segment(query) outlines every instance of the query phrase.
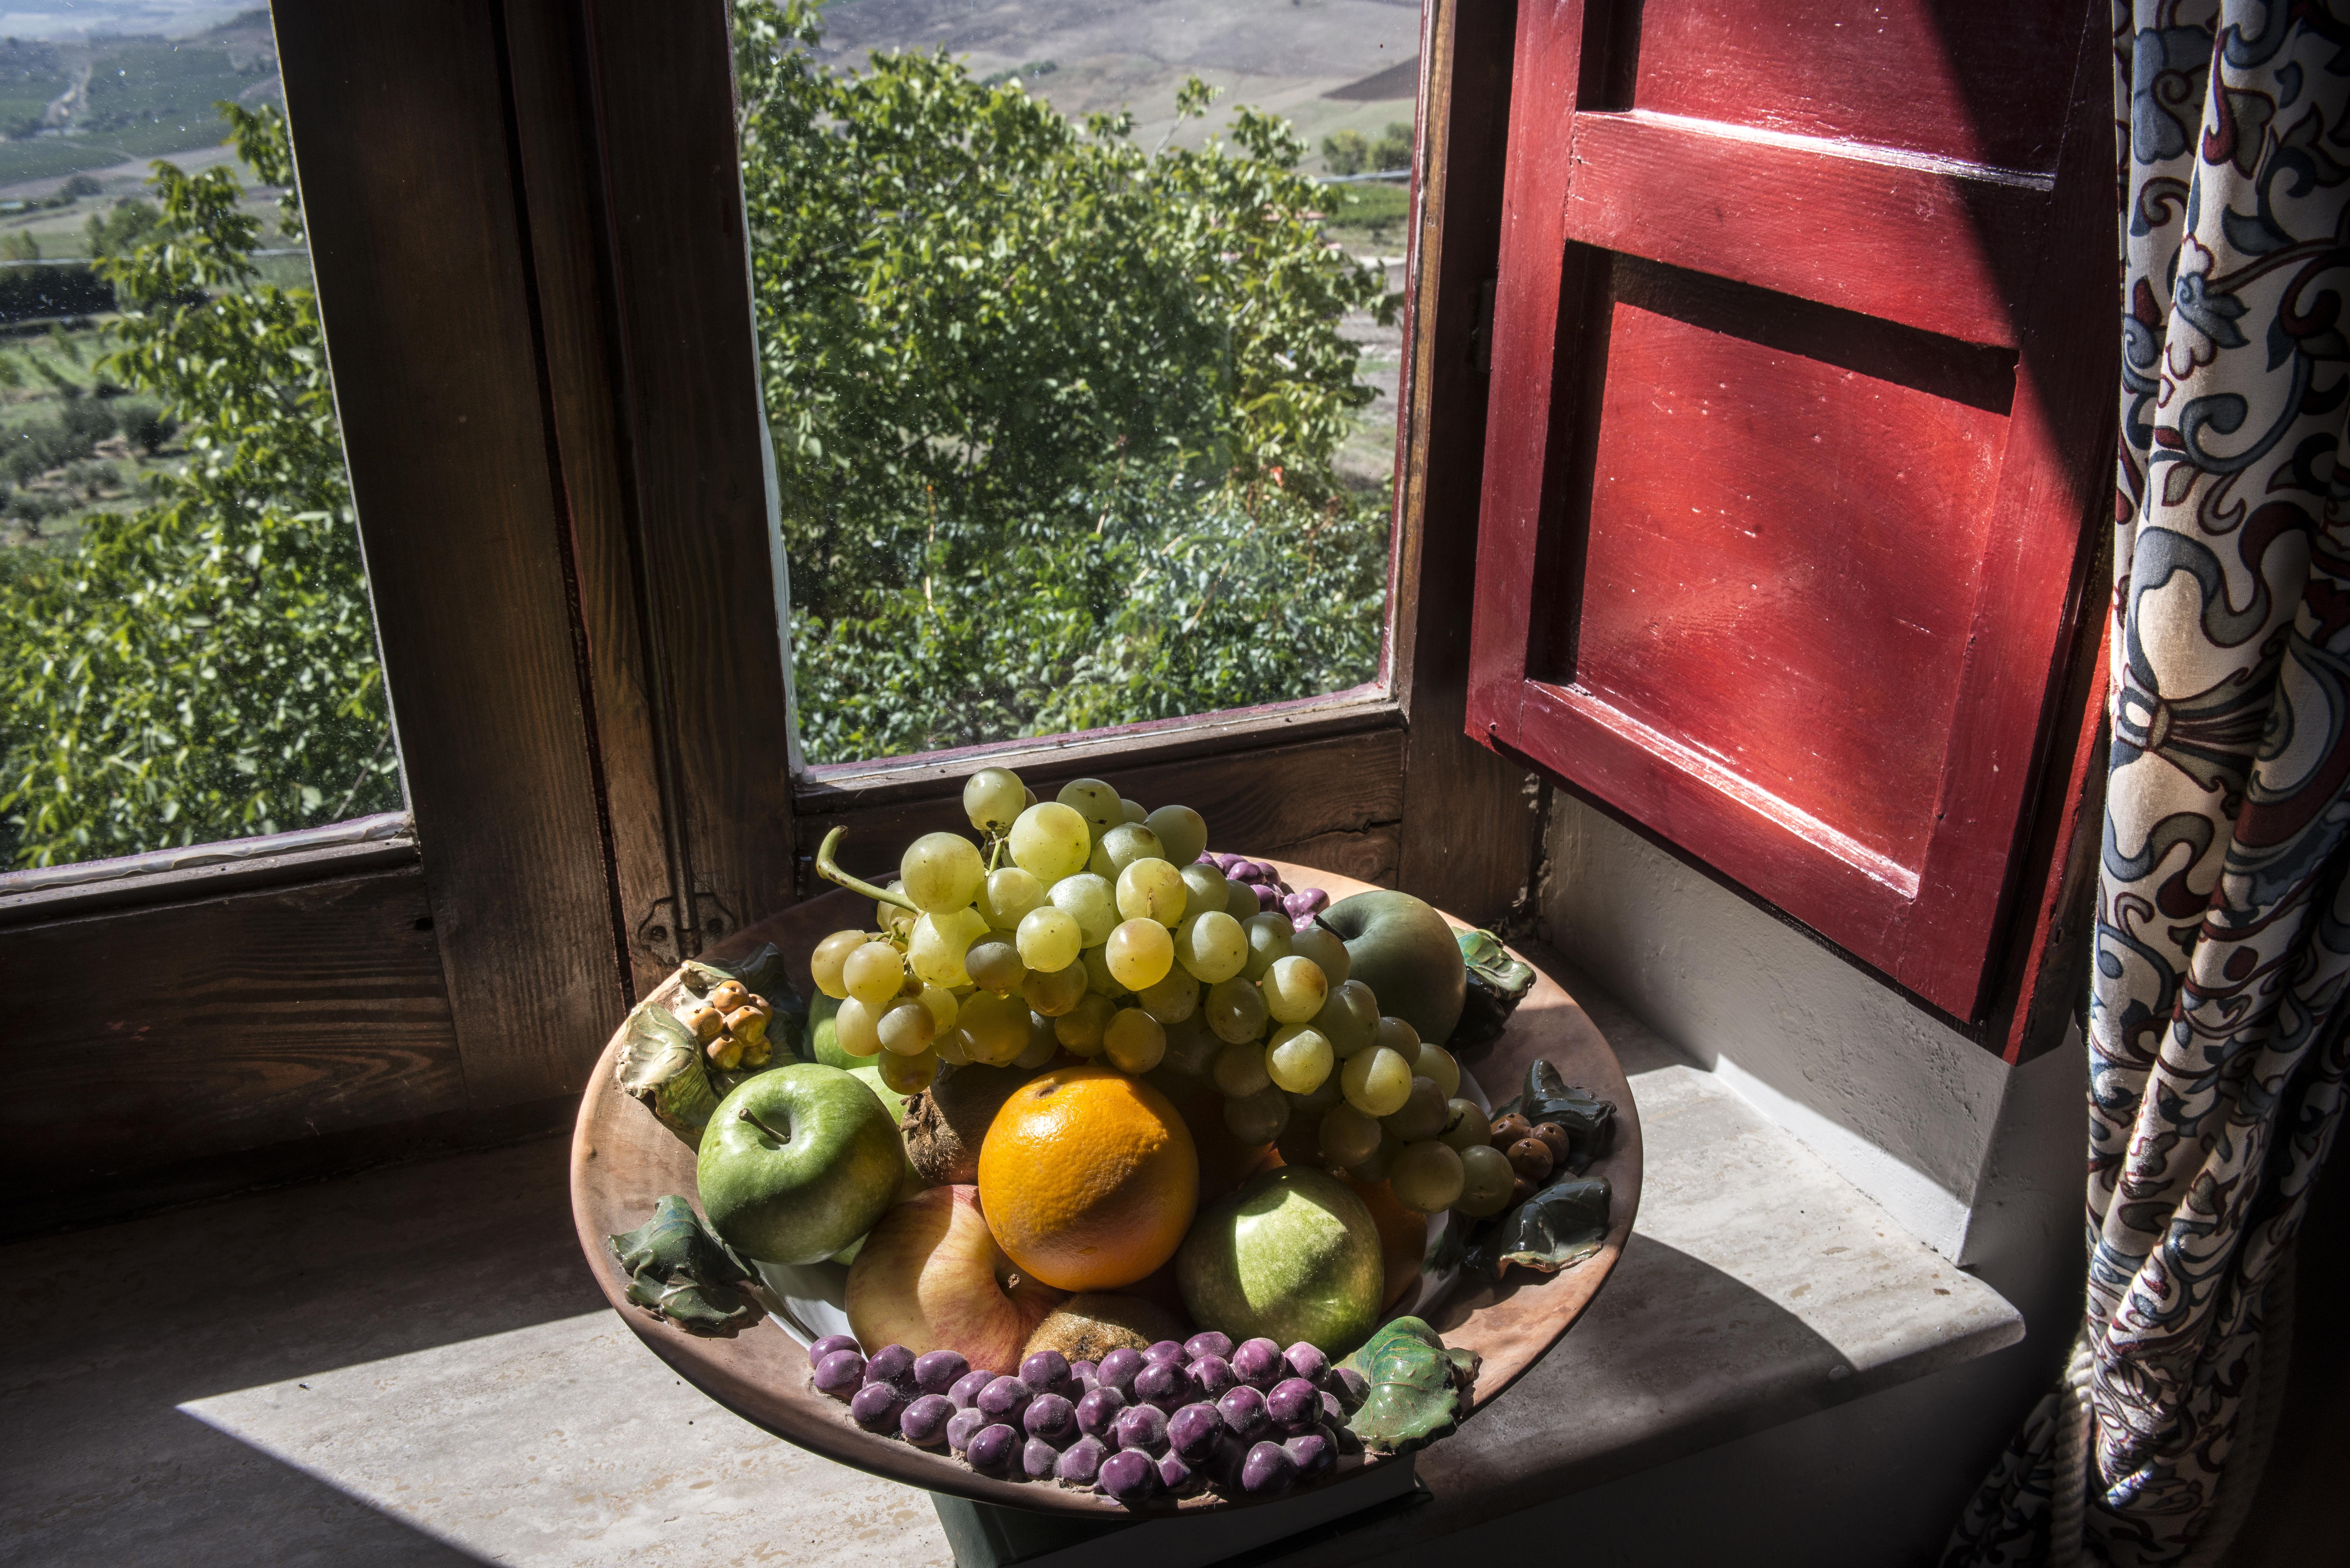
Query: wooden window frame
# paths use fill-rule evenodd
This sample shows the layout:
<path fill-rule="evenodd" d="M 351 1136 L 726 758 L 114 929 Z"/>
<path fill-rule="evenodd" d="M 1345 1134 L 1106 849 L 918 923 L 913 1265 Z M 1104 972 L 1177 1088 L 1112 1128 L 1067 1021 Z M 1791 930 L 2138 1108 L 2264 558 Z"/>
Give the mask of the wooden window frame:
<path fill-rule="evenodd" d="M 1529 906 L 1542 801 L 1523 762 L 1470 737 L 1471 628 L 1517 5 L 1432 0 L 1425 7 L 1388 635 L 1378 682 L 1309 701 L 846 768 L 798 768 L 787 741 L 779 548 L 755 374 L 724 0 L 655 8 L 590 0 L 278 1 L 275 14 L 332 367 L 413 814 L 0 879 L 0 977 L 17 1090 L 0 1115 L 18 1234 L 275 1181 L 548 1132 L 568 1125 L 585 1074 L 617 1017 L 698 942 L 787 906 L 806 889 L 806 852 L 824 828 L 846 824 L 868 859 L 919 828 L 954 822 L 960 776 L 983 754 L 1043 785 L 1089 772 L 1207 810 L 1223 844 L 1395 883 L 1481 922 Z M 2085 645 L 2054 722 L 1993 1005 L 1957 1025 L 2015 1061 L 2061 1035 L 2085 921 L 2102 756 Z"/>
<path fill-rule="evenodd" d="M 1397 513 L 1381 676 L 1370 687 L 1301 702 L 845 769 L 797 767 L 786 737 L 781 563 L 751 326 L 724 0 L 655 8 L 588 0 L 419 1 L 278 0 L 273 13 L 337 398 L 409 790 L 410 811 L 358 824 L 0 878 L 0 992 L 13 1001 L 19 1089 L 5 1115 L 20 1233 L 274 1181 L 567 1126 L 586 1072 L 619 1012 L 701 943 L 801 897 L 814 835 L 839 822 L 871 849 L 953 816 L 961 776 L 984 753 L 1045 786 L 1090 772 L 1208 810 L 1222 843 L 1401 883 L 1468 917 L 1498 919 L 1528 888 L 1537 825 L 1523 770 L 1471 743 L 1461 727 L 1486 378 L 1479 326 L 1495 262 L 1513 11 L 1439 0 L 1424 6 L 1419 161 L 1409 250 Z"/>

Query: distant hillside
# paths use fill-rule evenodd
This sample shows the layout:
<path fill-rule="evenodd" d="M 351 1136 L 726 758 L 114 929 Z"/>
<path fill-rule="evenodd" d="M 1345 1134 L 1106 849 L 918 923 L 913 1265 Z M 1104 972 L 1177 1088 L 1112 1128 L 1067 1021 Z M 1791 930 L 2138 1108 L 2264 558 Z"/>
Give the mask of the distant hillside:
<path fill-rule="evenodd" d="M 217 144 L 226 130 L 213 104 L 224 99 L 253 103 L 281 99 L 267 10 L 255 9 L 198 35 L 174 39 L 153 35 L 97 37 L 85 41 L 34 42 L 0 38 L 0 186 L 85 171 Z"/>

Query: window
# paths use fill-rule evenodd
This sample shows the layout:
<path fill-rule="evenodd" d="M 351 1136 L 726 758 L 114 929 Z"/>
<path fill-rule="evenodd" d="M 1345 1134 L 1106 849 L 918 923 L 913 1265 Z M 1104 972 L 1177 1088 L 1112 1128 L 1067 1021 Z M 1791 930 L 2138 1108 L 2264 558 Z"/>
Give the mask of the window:
<path fill-rule="evenodd" d="M 1771 26 L 1649 0 L 1648 44 L 1586 50 L 1547 11 L 1430 0 L 1419 16 L 1409 204 L 1367 250 L 1409 256 L 1397 289 L 1396 502 L 1380 678 L 1367 691 L 996 744 L 1040 789 L 1094 773 L 1152 799 L 1187 799 L 1233 846 L 1399 884 L 1471 919 L 1503 916 L 1534 877 L 1534 796 L 1525 763 L 1544 765 L 1962 1017 L 1978 1034 L 2061 1010 L 2060 985 L 2040 988 L 2095 837 L 2068 833 L 2095 769 L 2078 733 L 2092 659 L 2046 614 L 2050 582 L 2084 582 L 2079 543 L 2109 414 L 2100 69 L 2083 69 L 2052 155 L 2045 62 L 1998 55 L 2014 26 L 1975 28 L 1954 74 L 1905 9 L 1892 36 L 1916 66 L 1893 97 L 1898 157 L 1813 145 L 1870 122 L 1796 122 L 1856 79 L 1825 35 L 1799 49 L 1801 67 L 1715 67 L 1768 56 Z M 574 0 L 286 0 L 272 16 L 323 327 L 413 831 L 343 827 L 114 862 L 101 881 L 0 881 L 0 993 L 24 1070 L 0 1110 L 0 1168 L 30 1226 L 567 1125 L 587 1068 L 631 997 L 702 943 L 786 907 L 832 825 L 852 828 L 849 859 L 957 820 L 962 763 L 916 755 L 805 766 L 792 753 L 782 531 L 772 510 L 730 9 L 719 0 L 589 7 Z M 1996 683 L 1967 686 L 1952 712 L 1991 714 L 1998 745 L 1950 744 L 1923 859 L 1898 839 L 1869 851 L 1918 871 L 1920 895 L 1860 917 L 1811 896 L 1857 874 L 1828 839 L 1791 833 L 1759 802 L 1742 802 L 1690 767 L 1721 734 L 1627 680 L 1584 689 L 1679 746 L 1636 753 L 1550 723 L 1551 693 L 1571 692 L 1587 588 L 1625 559 L 1597 506 L 1587 550 L 1578 475 L 1636 347 L 1664 366 L 1778 355 L 1790 389 L 1824 364 L 1908 400 L 1913 423 L 1945 444 L 1987 421 L 2004 432 L 1999 479 L 2046 475 L 2048 504 L 2012 507 L 1996 492 L 1978 558 L 1960 537 L 1910 541 L 1916 558 L 1967 581 L 2035 541 L 2056 544 L 1992 610 Z M 1968 293 L 1959 224 L 1940 250 L 1862 200 L 1873 179 L 2040 214 L 2044 230 L 2003 230 L 2022 277 L 2012 340 L 1981 289 Z M 1709 232 L 1689 188 L 1755 195 L 1753 161 L 1783 155 L 1821 174 L 1798 213 L 1860 247 L 1836 254 Z M 1353 161 L 1406 117 L 1374 75 L 1333 71 L 1306 171 Z M 1929 136 L 1972 83 L 2038 95 L 1990 147 Z M 2000 893 L 1925 910 L 1937 844 L 1960 830 Z M 1774 525 L 1853 535 L 1859 519 L 1782 499 Z M 1354 26 L 1399 9 L 1367 0 L 1265 8 Z M 1897 295 L 1909 265 L 1943 282 L 1908 303 L 1822 291 L 1839 279 Z M 984 77 L 1076 53 L 970 53 Z M 2070 310 L 2098 341 L 2068 358 L 2046 324 Z M 1957 956 L 1940 971 L 1887 968 L 1939 941 Z M 1777 646 L 1798 670 L 1817 648 L 1783 618 Z M 1613 190 L 1623 205 L 1572 217 L 1574 190 Z M 1870 821 L 1804 809 L 1868 849 Z M 2079 466 L 2033 470 L 2019 454 L 2079 453 Z M 1733 859 L 1740 843 L 1777 846 L 1777 863 Z"/>
<path fill-rule="evenodd" d="M 218 22 L 208 10 L 172 35 L 87 36 L 71 14 L 23 19 L 37 28 L 0 45 L 0 865 L 41 867 L 323 826 L 400 810 L 399 765 L 286 144 L 274 43 L 263 12 Z"/>
<path fill-rule="evenodd" d="M 734 7 L 743 164 L 764 399 L 776 452 L 800 742 L 809 763 L 842 763 L 1168 719 L 1369 687 L 1379 674 L 1394 489 L 1399 334 L 1420 17 L 1417 0 L 1347 0 L 1224 16 L 1108 10 L 1084 19 L 1043 5 L 963 13 L 745 1 Z"/>

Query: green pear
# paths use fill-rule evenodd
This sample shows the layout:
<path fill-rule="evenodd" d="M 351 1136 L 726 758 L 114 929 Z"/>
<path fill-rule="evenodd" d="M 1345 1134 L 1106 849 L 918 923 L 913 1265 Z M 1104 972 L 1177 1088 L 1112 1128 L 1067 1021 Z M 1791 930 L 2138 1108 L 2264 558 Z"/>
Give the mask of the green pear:
<path fill-rule="evenodd" d="M 1306 1340 L 1336 1357 L 1359 1343 L 1374 1325 L 1381 1300 L 1384 1266 L 1378 1231 L 1363 1199 L 1337 1179 L 1311 1168 L 1284 1166 L 1255 1176 L 1228 1198 L 1200 1213 L 1177 1256 L 1177 1282 L 1193 1321 L 1240 1341 L 1263 1335 L 1283 1345 Z"/>
<path fill-rule="evenodd" d="M 811 1062 L 780 1068 L 748 1078 L 720 1103 L 704 1131 L 696 1167 L 699 1193 L 711 1227 L 734 1250 L 752 1260 L 781 1264 L 810 1264 L 830 1257 L 870 1230 L 897 1198 L 905 1159 L 897 1128 L 875 1094 L 848 1073 Z"/>
<path fill-rule="evenodd" d="M 1449 1040 L 1460 1021 L 1466 999 L 1466 965 L 1451 927 L 1433 907 L 1408 893 L 1377 888 L 1339 900 L 1319 919 L 1343 940 L 1350 958 L 1350 978 L 1364 982 L 1377 997 L 1382 1014 L 1406 1019 L 1423 1041 L 1440 1044 Z"/>

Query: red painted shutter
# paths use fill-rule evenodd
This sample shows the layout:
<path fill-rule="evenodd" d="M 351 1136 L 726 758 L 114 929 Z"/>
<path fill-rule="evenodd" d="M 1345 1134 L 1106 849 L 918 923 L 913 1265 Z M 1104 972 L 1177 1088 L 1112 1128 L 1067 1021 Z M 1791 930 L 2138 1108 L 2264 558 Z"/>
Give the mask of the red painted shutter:
<path fill-rule="evenodd" d="M 2103 7 L 2071 0 L 1624 0 L 1614 5 L 1521 0 L 1468 712 L 1471 735 L 1537 763 L 1777 906 L 1931 1003 L 1964 1019 L 1980 1018 L 2096 530 L 2116 390 L 2115 184 Z"/>

